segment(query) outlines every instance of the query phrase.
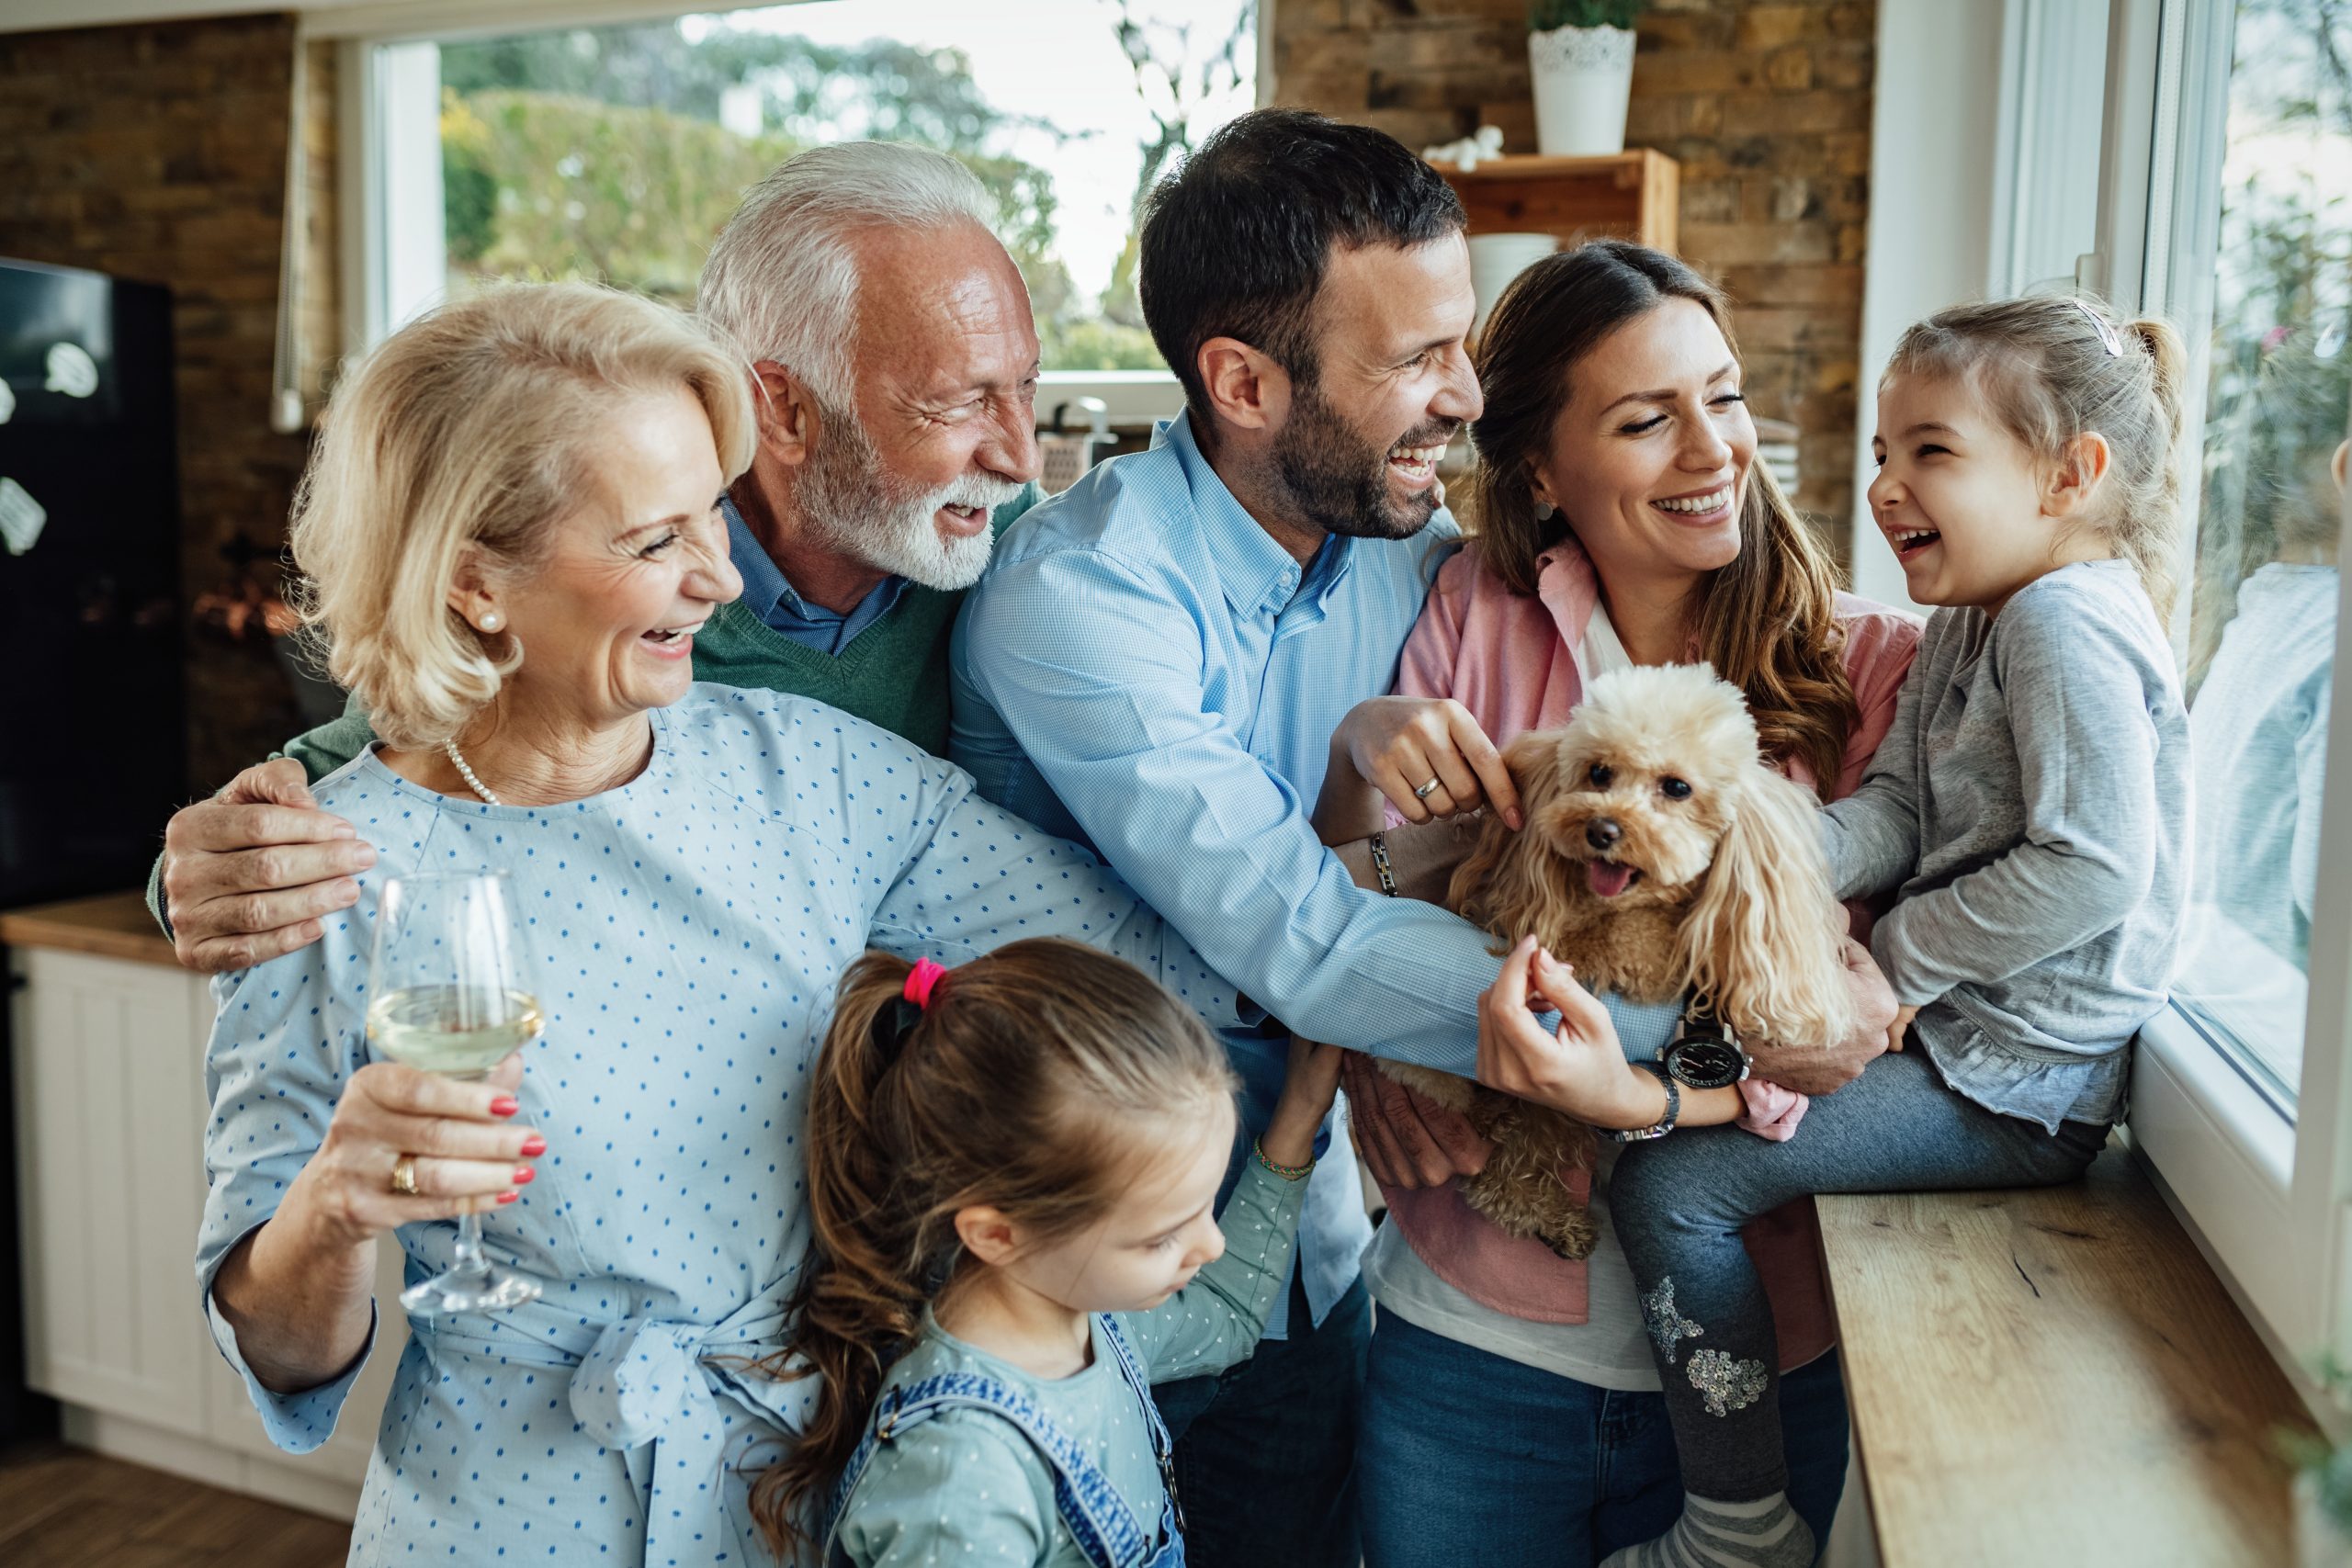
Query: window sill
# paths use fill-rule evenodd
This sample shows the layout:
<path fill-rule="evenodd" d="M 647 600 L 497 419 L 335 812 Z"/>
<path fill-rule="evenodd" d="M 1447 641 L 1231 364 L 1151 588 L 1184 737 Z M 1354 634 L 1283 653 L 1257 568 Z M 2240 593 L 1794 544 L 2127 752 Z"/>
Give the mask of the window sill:
<path fill-rule="evenodd" d="M 1040 376 L 1036 401 L 1041 428 L 1052 421 L 1057 404 L 1073 404 L 1081 397 L 1095 396 L 1106 402 L 1110 425 L 1121 428 L 1149 429 L 1159 421 L 1176 416 L 1183 408 L 1183 394 L 1172 373 L 1165 370 L 1126 370 L 1119 371 L 1046 371 Z M 1089 425 L 1088 417 L 1073 406 L 1063 411 L 1062 428 L 1083 433 Z"/>
<path fill-rule="evenodd" d="M 2292 1231 L 2291 1195 L 2295 1128 L 2188 1020 L 2169 1007 L 2142 1031 L 2135 1058 L 2129 1120 L 2132 1141 L 2238 1296 L 2280 1347 L 2309 1348 L 2320 1325 L 2307 1314 Z"/>
<path fill-rule="evenodd" d="M 2295 1392 L 2133 1158 L 2112 1145 L 2080 1183 L 2022 1190 L 1828 1196 L 1817 1201 L 1858 1450 L 1880 1559 L 1887 1568 L 2036 1568 L 2085 1562 L 2278 1563 L 2290 1556 L 2287 1463 L 2271 1443 L 2278 1428 L 2310 1430 Z"/>

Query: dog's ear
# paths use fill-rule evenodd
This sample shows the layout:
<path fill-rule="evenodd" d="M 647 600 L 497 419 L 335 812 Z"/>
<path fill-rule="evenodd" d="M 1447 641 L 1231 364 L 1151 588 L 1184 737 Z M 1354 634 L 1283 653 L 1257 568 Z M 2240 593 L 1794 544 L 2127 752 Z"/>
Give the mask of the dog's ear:
<path fill-rule="evenodd" d="M 1449 887 L 1446 905 L 1475 924 L 1513 939 L 1529 932 L 1547 933 L 1562 923 L 1555 908 L 1566 897 L 1559 862 L 1535 826 L 1538 812 L 1558 791 L 1560 730 L 1524 732 L 1502 748 L 1501 756 L 1518 789 L 1527 827 L 1514 831 L 1494 812 L 1487 812 L 1474 849 L 1457 869 Z"/>
<path fill-rule="evenodd" d="M 1758 761 L 1742 781 L 1732 825 L 1719 845 L 1699 897 L 1679 926 L 1678 956 L 1695 990 L 1713 998 L 1719 1011 L 1740 1033 L 1781 1044 L 1830 1046 L 1852 1033 L 1856 1016 L 1841 953 L 1847 915 L 1836 898 L 1820 838 L 1816 798 Z"/>

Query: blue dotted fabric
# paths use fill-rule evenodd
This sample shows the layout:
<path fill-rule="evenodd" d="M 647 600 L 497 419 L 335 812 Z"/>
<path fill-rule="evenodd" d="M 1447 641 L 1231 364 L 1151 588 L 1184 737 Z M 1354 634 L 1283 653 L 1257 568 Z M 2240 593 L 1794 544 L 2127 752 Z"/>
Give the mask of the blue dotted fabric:
<path fill-rule="evenodd" d="M 274 1443 L 303 1453 L 329 1437 L 357 1366 L 336 1382 L 289 1398 L 254 1382 L 209 1294 L 220 1261 L 273 1212 L 322 1139 L 345 1080 L 369 1058 L 362 1032 L 368 953 L 380 881 L 407 870 L 507 868 L 528 966 L 548 1019 L 545 1039 L 526 1050 L 521 1116 L 549 1142 L 521 1200 L 485 1217 L 488 1250 L 548 1282 L 542 1301 L 498 1317 L 467 1317 L 411 1337 L 385 1410 L 354 1534 L 352 1562 L 521 1559 L 682 1564 L 762 1562 L 742 1506 L 746 1479 L 794 1423 L 808 1385 L 775 1383 L 739 1365 L 781 1343 L 784 1300 L 808 1242 L 799 1138 L 805 1087 L 840 972 L 869 945 L 953 964 L 1020 936 L 1076 936 L 1138 963 L 1218 1026 L 1236 1021 L 1236 993 L 1090 855 L 978 799 L 963 773 L 841 711 L 783 694 L 698 684 L 654 719 L 654 758 L 625 788 L 559 807 L 495 807 L 424 791 L 364 754 L 315 786 L 322 806 L 352 820 L 380 854 L 356 904 L 311 948 L 214 981 L 218 1017 L 208 1053 L 208 1195 L 197 1268 L 216 1343 L 242 1375 Z M 412 1281 L 448 1266 L 454 1223 L 401 1230 Z"/>

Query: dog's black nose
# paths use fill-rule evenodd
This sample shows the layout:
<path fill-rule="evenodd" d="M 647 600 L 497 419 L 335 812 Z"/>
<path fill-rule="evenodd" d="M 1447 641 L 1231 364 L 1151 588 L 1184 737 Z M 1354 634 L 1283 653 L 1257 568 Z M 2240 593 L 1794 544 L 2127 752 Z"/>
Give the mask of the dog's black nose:
<path fill-rule="evenodd" d="M 1588 824 L 1585 837 L 1592 849 L 1604 852 L 1615 846 L 1623 838 L 1623 829 L 1614 819 L 1603 817 L 1591 819 Z"/>

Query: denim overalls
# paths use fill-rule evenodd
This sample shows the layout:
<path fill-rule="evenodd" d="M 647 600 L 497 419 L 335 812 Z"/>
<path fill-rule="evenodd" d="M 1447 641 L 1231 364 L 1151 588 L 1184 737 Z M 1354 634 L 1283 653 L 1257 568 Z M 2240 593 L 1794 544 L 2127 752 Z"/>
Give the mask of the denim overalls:
<path fill-rule="evenodd" d="M 960 1407 L 988 1410 L 1019 1429 L 1054 1469 L 1057 1511 L 1092 1568 L 1183 1568 L 1182 1517 L 1175 1502 L 1170 1438 L 1150 1395 L 1148 1382 L 1115 1318 L 1105 1314 L 1099 1319 L 1125 1381 L 1145 1413 L 1165 1496 L 1155 1544 L 1109 1480 L 1076 1442 L 1023 1393 L 981 1373 L 942 1373 L 888 1392 L 877 1404 L 873 1427 L 853 1454 L 834 1492 L 827 1550 L 827 1568 L 847 1568 L 849 1560 L 837 1542 L 838 1521 L 880 1443 L 944 1410 Z"/>

